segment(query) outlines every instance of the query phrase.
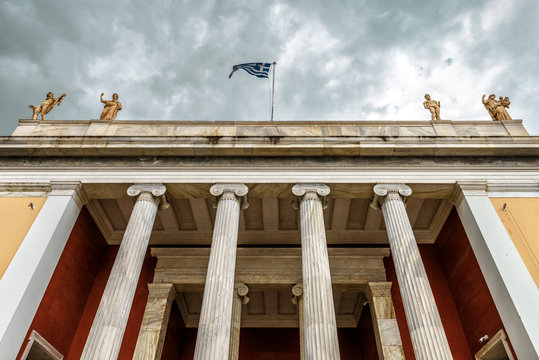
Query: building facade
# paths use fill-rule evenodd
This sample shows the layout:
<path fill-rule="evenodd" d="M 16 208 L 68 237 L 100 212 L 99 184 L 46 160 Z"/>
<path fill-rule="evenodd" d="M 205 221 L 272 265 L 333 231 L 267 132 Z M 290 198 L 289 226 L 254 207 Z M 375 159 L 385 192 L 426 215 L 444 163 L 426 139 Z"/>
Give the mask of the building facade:
<path fill-rule="evenodd" d="M 186 122 L 174 121 L 87 121 L 21 120 L 13 135 L 0 138 L 0 210 L 2 226 L 0 265 L 0 353 L 4 359 L 192 359 L 539 359 L 539 138 L 529 135 L 519 120 L 495 121 Z"/>

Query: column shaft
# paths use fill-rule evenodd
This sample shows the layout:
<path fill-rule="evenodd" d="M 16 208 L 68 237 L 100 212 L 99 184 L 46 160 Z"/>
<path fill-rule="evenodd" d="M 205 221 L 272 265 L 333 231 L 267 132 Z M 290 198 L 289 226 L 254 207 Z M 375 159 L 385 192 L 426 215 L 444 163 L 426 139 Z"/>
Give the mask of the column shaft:
<path fill-rule="evenodd" d="M 449 347 L 428 279 L 406 211 L 402 197 L 411 195 L 411 189 L 405 185 L 385 185 L 381 184 L 375 186 L 375 194 L 381 197 L 382 208 L 392 255 L 398 280 L 412 342 L 417 359 L 421 360 L 440 359 L 452 359 L 452 355 Z"/>
<path fill-rule="evenodd" d="M 293 189 L 294 195 L 301 196 L 300 211 L 302 254 L 303 286 L 303 296 L 305 335 L 305 355 L 307 359 L 328 359 L 333 360 L 340 359 L 335 313 L 325 231 L 322 202 L 319 195 L 326 196 L 329 192 L 329 188 L 324 185 L 296 184 Z"/>
<path fill-rule="evenodd" d="M 210 189 L 211 195 L 220 196 L 218 204 L 207 274 L 200 317 L 194 359 L 199 360 L 229 359 L 230 335 L 237 242 L 241 202 L 238 196 L 245 196 L 248 192 L 246 185 L 232 184 L 216 184 Z"/>
<path fill-rule="evenodd" d="M 165 283 L 148 283 L 149 294 L 133 358 L 137 360 L 160 360 L 166 334 L 171 308 L 176 297 L 176 291 L 173 284 Z"/>
<path fill-rule="evenodd" d="M 149 241 L 159 203 L 159 196 L 164 194 L 166 188 L 162 185 L 134 185 L 127 190 L 129 194 L 139 195 L 135 204 L 126 229 L 99 306 L 82 355 L 81 359 L 109 360 L 117 359 L 125 329 L 130 312 L 133 299 Z"/>

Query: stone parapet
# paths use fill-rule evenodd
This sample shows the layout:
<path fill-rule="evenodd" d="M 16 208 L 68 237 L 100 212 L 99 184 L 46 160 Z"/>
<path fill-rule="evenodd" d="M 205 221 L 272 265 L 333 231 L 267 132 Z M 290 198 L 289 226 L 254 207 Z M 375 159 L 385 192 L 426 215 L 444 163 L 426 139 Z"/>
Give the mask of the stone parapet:
<path fill-rule="evenodd" d="M 11 137 L 0 137 L 0 152 L 6 156 L 317 156 L 496 156 L 539 155 L 539 139 L 535 136 L 530 136 L 519 120 L 497 121 L 283 121 L 276 122 L 260 121 L 217 122 L 203 121 L 142 121 L 66 120 L 20 120 L 19 125 Z"/>
<path fill-rule="evenodd" d="M 460 121 L 443 120 L 439 121 L 272 121 L 214 121 L 122 120 L 113 121 L 103 120 L 19 120 L 19 125 L 11 136 L 82 136 L 113 137 L 117 136 L 168 137 L 311 137 L 380 137 L 425 136 L 430 137 L 445 136 L 529 136 L 522 124 L 522 120 L 490 121 L 492 120 Z"/>

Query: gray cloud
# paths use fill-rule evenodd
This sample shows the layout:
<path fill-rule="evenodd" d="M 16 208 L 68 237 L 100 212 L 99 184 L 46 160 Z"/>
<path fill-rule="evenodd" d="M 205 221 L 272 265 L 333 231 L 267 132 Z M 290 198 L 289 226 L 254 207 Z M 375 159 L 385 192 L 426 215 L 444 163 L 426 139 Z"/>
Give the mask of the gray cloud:
<path fill-rule="evenodd" d="M 118 91 L 124 108 L 117 119 L 269 120 L 269 82 L 240 71 L 231 79 L 227 78 L 233 64 L 254 61 L 277 61 L 276 82 L 276 120 L 379 119 L 383 120 L 428 119 L 430 114 L 422 107 L 422 96 L 426 91 L 442 103 L 442 117 L 449 119 L 489 119 L 480 101 L 482 93 L 510 96 L 512 101 L 510 113 L 514 118 L 522 118 L 530 132 L 539 134 L 539 125 L 532 120 L 539 109 L 537 59 L 539 47 L 538 32 L 539 5 L 533 0 L 511 1 L 470 1 L 462 0 L 442 2 L 414 1 L 279 1 L 275 2 L 213 1 L 116 1 L 112 2 L 3 0 L 0 4 L 0 107 L 0 134 L 9 134 L 17 124 L 17 119 L 30 117 L 29 104 L 39 104 L 48 90 L 68 93 L 64 103 L 49 114 L 50 119 L 97 119 L 102 110 L 98 95 L 104 91 L 106 99 Z"/>

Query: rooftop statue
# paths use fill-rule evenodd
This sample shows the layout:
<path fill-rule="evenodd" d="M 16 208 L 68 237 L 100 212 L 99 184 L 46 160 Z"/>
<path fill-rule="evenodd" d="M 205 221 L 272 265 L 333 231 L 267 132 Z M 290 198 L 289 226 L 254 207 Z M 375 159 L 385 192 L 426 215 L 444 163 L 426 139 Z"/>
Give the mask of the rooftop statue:
<path fill-rule="evenodd" d="M 432 100 L 429 94 L 425 94 L 425 97 L 426 101 L 423 102 L 424 108 L 430 111 L 431 113 L 431 120 L 441 120 L 440 115 L 440 102 L 438 101 Z"/>
<path fill-rule="evenodd" d="M 115 120 L 116 117 L 119 110 L 123 110 L 121 104 L 118 100 L 118 94 L 114 93 L 112 97 L 112 100 L 105 100 L 103 99 L 104 93 L 101 93 L 101 102 L 105 104 L 104 108 L 100 117 L 101 120 Z"/>
<path fill-rule="evenodd" d="M 41 120 L 45 120 L 44 115 L 49 113 L 55 105 L 60 106 L 66 94 L 62 94 L 59 98 L 54 98 L 54 92 L 48 92 L 45 99 L 39 106 L 29 105 L 28 107 L 32 109 L 33 111 L 32 119 L 36 120 L 39 114 L 41 113 Z"/>
<path fill-rule="evenodd" d="M 501 95 L 497 101 L 495 94 L 488 95 L 490 96 L 485 101 L 485 93 L 482 97 L 482 102 L 492 119 L 493 120 L 512 120 L 511 116 L 507 112 L 506 108 L 509 108 L 510 103 L 511 103 L 508 97 L 503 98 Z"/>

